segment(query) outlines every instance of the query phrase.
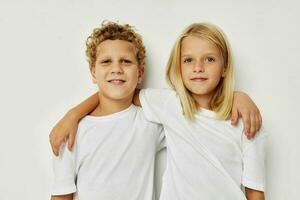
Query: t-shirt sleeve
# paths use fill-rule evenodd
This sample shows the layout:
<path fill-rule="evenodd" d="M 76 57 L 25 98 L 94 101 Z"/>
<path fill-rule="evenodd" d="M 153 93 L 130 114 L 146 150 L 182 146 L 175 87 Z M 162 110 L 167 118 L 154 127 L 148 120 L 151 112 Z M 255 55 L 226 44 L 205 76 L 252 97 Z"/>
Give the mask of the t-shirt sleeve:
<path fill-rule="evenodd" d="M 266 149 L 265 151 L 266 145 L 267 133 L 263 130 L 262 130 L 256 134 L 255 138 L 248 140 L 244 134 L 243 135 L 242 141 L 243 155 L 243 168 L 242 183 L 245 187 L 256 190 L 261 191 L 265 191 L 265 159 Z"/>
<path fill-rule="evenodd" d="M 157 123 L 162 123 L 162 120 L 164 113 L 165 106 L 168 99 L 168 98 L 175 92 L 169 89 L 144 89 L 140 91 L 139 97 L 141 104 L 143 110 L 145 114 L 147 120 Z"/>
<path fill-rule="evenodd" d="M 65 143 L 61 151 L 59 156 L 57 156 L 57 157 L 53 155 L 53 165 L 54 177 L 54 181 L 51 194 L 54 195 L 62 195 L 74 193 L 76 192 L 76 186 L 75 182 L 76 178 L 75 165 L 75 154 L 74 156 L 75 149 L 71 152 L 67 149 L 67 145 Z"/>

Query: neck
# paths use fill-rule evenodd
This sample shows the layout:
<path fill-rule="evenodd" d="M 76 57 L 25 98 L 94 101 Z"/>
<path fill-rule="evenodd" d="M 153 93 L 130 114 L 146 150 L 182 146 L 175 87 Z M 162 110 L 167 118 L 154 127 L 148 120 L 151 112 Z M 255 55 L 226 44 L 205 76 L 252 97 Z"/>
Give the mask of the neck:
<path fill-rule="evenodd" d="M 204 108 L 210 110 L 211 110 L 211 108 L 209 104 L 211 97 L 211 95 L 192 95 L 196 102 L 198 110 L 200 108 Z"/>
<path fill-rule="evenodd" d="M 99 98 L 99 104 L 95 109 L 90 115 L 95 116 L 100 116 L 109 115 L 114 113 L 119 112 L 128 108 L 132 103 L 132 95 L 127 98 L 123 99 L 112 99 L 108 97 L 105 96 L 99 92 L 98 94 Z"/>

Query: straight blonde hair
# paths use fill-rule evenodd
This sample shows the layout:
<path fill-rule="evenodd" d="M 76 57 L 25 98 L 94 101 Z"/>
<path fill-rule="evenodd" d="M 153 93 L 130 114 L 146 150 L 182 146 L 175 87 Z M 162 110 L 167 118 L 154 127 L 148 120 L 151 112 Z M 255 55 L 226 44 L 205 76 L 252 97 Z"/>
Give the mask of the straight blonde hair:
<path fill-rule="evenodd" d="M 231 114 L 232 107 L 233 101 L 233 89 L 234 85 L 233 74 L 233 66 L 232 55 L 229 44 L 223 32 L 219 28 L 214 25 L 206 23 L 194 23 L 189 26 L 181 33 L 179 37 L 176 41 L 171 52 L 167 66 L 166 78 L 168 83 L 176 92 L 180 99 L 183 112 L 184 116 L 191 121 L 195 119 L 195 115 L 198 111 L 197 104 L 195 100 L 192 96 L 190 92 L 185 86 L 182 79 L 181 74 L 181 45 L 183 38 L 189 36 L 193 36 L 201 38 L 206 40 L 213 45 L 218 49 L 222 57 L 225 70 L 225 77 L 222 77 L 216 89 L 214 94 L 210 100 L 210 106 L 212 110 L 216 112 L 218 117 L 221 119 L 227 119 Z"/>

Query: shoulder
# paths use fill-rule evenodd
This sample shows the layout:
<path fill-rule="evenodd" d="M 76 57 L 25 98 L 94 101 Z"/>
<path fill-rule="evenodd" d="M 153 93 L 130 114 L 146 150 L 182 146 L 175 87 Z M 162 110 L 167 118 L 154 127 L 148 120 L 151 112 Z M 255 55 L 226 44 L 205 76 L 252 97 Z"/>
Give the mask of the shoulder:
<path fill-rule="evenodd" d="M 90 117 L 92 116 L 86 116 L 79 121 L 77 130 L 75 143 L 78 145 L 78 143 L 81 143 L 83 139 L 89 137 L 94 131 L 92 130 L 95 130 L 95 126 L 100 125 L 96 120 L 92 120 L 94 119 Z"/>
<path fill-rule="evenodd" d="M 135 105 L 136 112 L 134 125 L 132 126 L 137 126 L 139 130 L 143 130 L 143 132 L 147 132 L 152 133 L 154 132 L 160 134 L 163 130 L 163 126 L 161 124 L 154 122 L 151 121 L 147 119 L 145 111 L 142 107 L 136 106 Z"/>
<path fill-rule="evenodd" d="M 233 131 L 234 131 L 234 134 L 240 138 L 242 145 L 245 152 L 249 147 L 253 147 L 264 143 L 266 141 L 268 134 L 268 133 L 265 128 L 266 127 L 261 127 L 261 129 L 260 130 L 256 132 L 254 137 L 250 139 L 247 138 L 243 130 L 244 130 L 244 126 L 242 120 L 240 120 L 240 121 L 236 127 L 233 126 L 232 127 L 230 122 L 228 122 L 228 126 L 231 126 Z"/>
<path fill-rule="evenodd" d="M 245 134 L 243 133 L 244 127 L 244 125 L 242 120 L 240 119 L 237 125 L 235 126 L 231 125 L 231 120 L 224 120 L 224 122 L 226 125 L 228 127 L 237 134 Z M 265 127 L 261 127 L 261 129 L 255 134 L 255 138 L 258 137 L 260 137 L 264 135 L 268 135 L 267 134 Z"/>
<path fill-rule="evenodd" d="M 160 125 L 158 123 L 152 122 L 151 121 L 147 119 L 146 114 L 145 108 L 137 106 L 135 106 L 136 112 L 136 118 L 137 124 L 138 122 L 141 126 L 141 124 L 148 125 L 156 127 L 160 127 Z"/>
<path fill-rule="evenodd" d="M 155 129 L 160 129 L 158 130 L 162 129 L 162 125 L 158 124 L 160 123 L 153 122 L 147 119 L 146 115 L 145 110 L 143 107 L 135 106 L 136 112 L 136 120 L 140 125 L 143 124 L 151 127 Z"/>
<path fill-rule="evenodd" d="M 174 90 L 170 89 L 158 89 L 149 88 L 141 90 L 140 95 L 140 97 L 141 103 L 143 107 L 149 105 L 151 105 L 151 107 L 156 107 L 160 109 L 164 109 L 166 105 L 172 102 L 180 102 L 179 98 L 177 94 Z"/>
<path fill-rule="evenodd" d="M 176 95 L 176 92 L 173 90 L 165 88 L 160 89 L 150 88 L 146 88 L 148 89 L 143 89 L 140 91 L 140 95 L 143 97 L 157 98 L 155 99 L 160 100 L 166 100 L 166 98 L 173 97 L 177 96 Z M 161 99 L 156 99 L 159 98 Z"/>
<path fill-rule="evenodd" d="M 90 116 L 86 116 L 84 117 L 79 121 L 78 126 L 78 132 L 83 131 L 89 128 L 90 127 L 95 125 L 95 123 L 93 120 L 92 121 Z"/>

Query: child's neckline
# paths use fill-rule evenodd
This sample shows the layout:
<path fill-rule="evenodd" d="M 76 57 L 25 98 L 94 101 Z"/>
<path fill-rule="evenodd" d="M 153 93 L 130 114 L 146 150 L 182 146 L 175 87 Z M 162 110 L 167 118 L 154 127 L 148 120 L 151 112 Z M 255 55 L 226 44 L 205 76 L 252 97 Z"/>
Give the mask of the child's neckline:
<path fill-rule="evenodd" d="M 204 108 L 199 108 L 201 109 L 197 112 L 196 117 L 205 116 L 210 118 L 217 119 L 217 113 L 211 110 Z"/>
<path fill-rule="evenodd" d="M 118 112 L 113 113 L 108 115 L 96 116 L 88 115 L 84 117 L 87 119 L 92 120 L 96 120 L 111 119 L 118 118 L 123 116 L 127 114 L 127 113 L 132 111 L 135 107 L 132 103 L 130 106 L 125 109 Z"/>

